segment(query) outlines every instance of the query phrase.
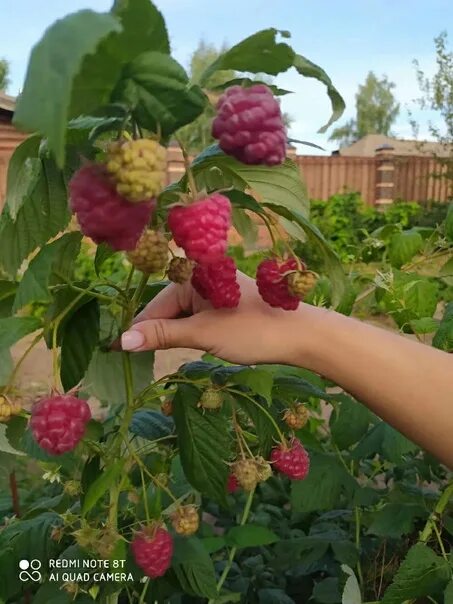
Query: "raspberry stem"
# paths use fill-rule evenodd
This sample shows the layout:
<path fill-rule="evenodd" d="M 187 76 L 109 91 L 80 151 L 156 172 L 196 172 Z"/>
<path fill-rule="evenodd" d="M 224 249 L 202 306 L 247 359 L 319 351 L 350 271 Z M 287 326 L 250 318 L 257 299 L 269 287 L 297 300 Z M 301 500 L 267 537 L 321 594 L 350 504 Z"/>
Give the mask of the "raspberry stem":
<path fill-rule="evenodd" d="M 198 193 L 195 180 L 193 174 L 190 164 L 190 160 L 187 152 L 181 140 L 177 137 L 176 139 L 182 151 L 185 168 L 189 183 L 189 187 L 191 192 L 194 199 L 196 198 Z"/>
<path fill-rule="evenodd" d="M 263 414 L 267 417 L 272 424 L 276 431 L 282 443 L 286 442 L 283 434 L 275 420 L 269 412 L 250 396 L 238 390 L 228 388 L 227 390 L 231 393 L 239 395 L 249 400 L 260 409 Z"/>
<path fill-rule="evenodd" d="M 233 546 L 230 551 L 227 563 L 221 575 L 217 584 L 217 593 L 219 594 L 222 587 L 230 571 L 237 551 L 237 547 Z M 256 489 L 252 489 L 249 494 L 245 505 L 239 526 L 244 526 L 248 519 L 250 513 L 254 494 Z M 210 599 L 207 604 L 214 604 L 215 599 Z"/>

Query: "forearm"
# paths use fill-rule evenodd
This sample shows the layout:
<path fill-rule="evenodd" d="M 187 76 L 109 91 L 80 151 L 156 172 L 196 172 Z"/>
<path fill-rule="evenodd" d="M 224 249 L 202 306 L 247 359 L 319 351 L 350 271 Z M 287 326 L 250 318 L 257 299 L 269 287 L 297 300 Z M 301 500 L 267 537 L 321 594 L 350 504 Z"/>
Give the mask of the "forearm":
<path fill-rule="evenodd" d="M 299 324 L 299 345 L 295 362 L 325 376 L 339 384 L 378 415 L 414 441 L 431 452 L 447 465 L 453 466 L 453 357 L 430 347 L 334 312 L 312 307 L 304 307 L 296 319 Z"/>

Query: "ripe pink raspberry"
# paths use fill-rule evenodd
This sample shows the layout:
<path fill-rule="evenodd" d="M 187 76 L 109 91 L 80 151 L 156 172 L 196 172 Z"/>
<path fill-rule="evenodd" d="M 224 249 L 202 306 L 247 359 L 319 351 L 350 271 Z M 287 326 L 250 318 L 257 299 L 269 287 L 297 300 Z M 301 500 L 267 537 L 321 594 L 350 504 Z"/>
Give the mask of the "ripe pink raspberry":
<path fill-rule="evenodd" d="M 286 310 L 296 310 L 299 304 L 299 298 L 290 293 L 287 281 L 284 275 L 289 271 L 297 270 L 297 261 L 292 257 L 285 261 L 280 262 L 276 259 L 265 259 L 258 265 L 256 280 L 259 292 L 264 301 L 273 307 L 280 307 Z"/>
<path fill-rule="evenodd" d="M 155 200 L 147 200 L 140 203 L 131 203 L 116 192 L 114 185 L 110 182 L 103 166 L 92 164 L 87 164 L 78 170 L 73 176 L 69 184 L 71 209 L 76 215 L 80 228 L 84 235 L 90 237 L 97 243 L 106 243 L 116 250 L 131 250 L 135 249 L 138 239 L 149 222 L 155 205 Z"/>
<path fill-rule="evenodd" d="M 131 546 L 135 561 L 147 576 L 154 579 L 158 577 L 163 576 L 170 566 L 173 553 L 173 540 L 168 531 L 161 527 L 147 527 L 135 535 L 133 540 Z"/>
<path fill-rule="evenodd" d="M 219 146 L 226 153 L 247 164 L 259 164 L 274 165 L 281 164 L 286 156 L 286 132 L 279 104 L 268 87 L 262 84 L 258 84 L 247 88 L 233 86 L 227 89 L 220 98 L 217 107 L 217 116 L 213 122 L 212 131 L 213 138 L 219 139 Z"/>
<path fill-rule="evenodd" d="M 34 438 L 40 447 L 53 455 L 58 455 L 73 449 L 83 437 L 87 423 L 91 418 L 91 412 L 87 402 L 67 394 L 46 397 L 37 402 L 32 408 L 30 425 Z"/>
<path fill-rule="evenodd" d="M 227 492 L 231 494 L 236 492 L 239 488 L 239 484 L 238 480 L 234 474 L 230 473 L 227 480 Z"/>
<path fill-rule="evenodd" d="M 240 287 L 236 279 L 236 274 L 237 270 L 233 259 L 225 256 L 222 260 L 208 264 L 197 264 L 193 270 L 191 283 L 194 288 L 204 299 L 208 299 L 215 308 L 232 308 L 238 306 L 240 298 Z"/>
<path fill-rule="evenodd" d="M 298 439 L 294 438 L 290 442 L 289 448 L 286 444 L 282 444 L 272 449 L 271 456 L 271 460 L 277 470 L 295 480 L 302 480 L 307 476 L 309 469 L 310 462 L 308 454 Z"/>
<path fill-rule="evenodd" d="M 177 245 L 184 249 L 188 258 L 203 263 L 210 263 L 221 259 L 226 252 L 228 231 L 231 225 L 231 205 L 228 198 L 218 193 L 214 193 L 204 198 L 184 206 L 175 206 L 170 209 L 168 216 L 168 224 Z"/>

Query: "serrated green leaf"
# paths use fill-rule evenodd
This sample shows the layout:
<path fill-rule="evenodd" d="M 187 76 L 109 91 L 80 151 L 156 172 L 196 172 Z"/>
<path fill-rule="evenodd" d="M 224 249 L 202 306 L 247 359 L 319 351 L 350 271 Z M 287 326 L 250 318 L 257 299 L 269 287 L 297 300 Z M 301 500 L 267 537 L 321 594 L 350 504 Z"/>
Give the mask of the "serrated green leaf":
<path fill-rule="evenodd" d="M 175 422 L 181 461 L 184 472 L 191 485 L 207 496 L 223 504 L 226 504 L 226 484 L 229 471 L 227 463 L 231 457 L 232 451 L 232 444 L 228 426 L 225 418 L 215 412 L 209 413 L 197 408 L 197 404 L 200 396 L 199 390 L 191 386 L 179 385 L 178 390 L 173 400 L 173 418 Z"/>
<path fill-rule="evenodd" d="M 69 595 L 61 586 L 58 582 L 47 582 L 40 586 L 38 590 L 34 596 L 34 604 L 70 604 L 72 601 L 72 599 Z"/>
<path fill-rule="evenodd" d="M 252 394 L 260 396 L 270 405 L 272 398 L 273 376 L 271 372 L 264 368 L 259 367 L 255 368 L 251 367 L 246 367 L 234 366 L 232 367 L 222 367 L 217 369 L 212 372 L 212 380 L 217 383 L 228 384 L 233 386 L 238 385 L 246 386 L 248 390 L 250 390 Z"/>
<path fill-rule="evenodd" d="M 103 352 L 99 350 L 95 350 L 86 374 L 83 388 L 88 394 L 113 405 L 124 404 L 126 400 L 124 373 L 122 353 L 118 352 Z M 139 394 L 144 388 L 150 384 L 153 378 L 153 372 L 154 352 L 141 352 L 130 355 L 133 375 L 134 395 Z"/>
<path fill-rule="evenodd" d="M 317 398 L 323 400 L 329 400 L 333 398 L 337 398 L 338 395 L 332 395 L 325 392 L 324 390 L 302 378 L 292 375 L 285 375 L 281 376 L 275 376 L 274 381 L 272 394 L 273 398 L 288 402 L 301 401 L 306 401 L 311 397 Z"/>
<path fill-rule="evenodd" d="M 397 538 L 409 533 L 413 530 L 414 522 L 417 517 L 423 517 L 427 513 L 421 506 L 414 504 L 388 503 L 381 509 L 373 513 L 371 524 L 368 529 L 369 533 L 384 537 Z"/>
<path fill-rule="evenodd" d="M 233 206 L 232 217 L 234 227 L 241 237 L 243 238 L 244 244 L 247 247 L 254 245 L 256 242 L 258 233 L 258 229 L 256 224 L 249 215 L 241 208 Z"/>
<path fill-rule="evenodd" d="M 18 285 L 16 282 L 4 280 L 0 280 L 0 318 L 6 318 L 12 314 L 12 309 L 16 292 Z"/>
<path fill-rule="evenodd" d="M 111 11 L 119 20 L 122 26 L 122 31 L 118 36 L 117 45 L 121 47 L 124 62 L 134 59 L 135 57 L 144 52 L 151 50 L 169 54 L 170 50 L 170 45 L 167 31 L 164 19 L 161 13 L 150 0 L 115 0 Z"/>
<path fill-rule="evenodd" d="M 61 365 L 60 372 L 61 380 L 64 390 L 67 391 L 79 384 L 85 375 L 91 360 L 94 350 L 98 343 L 99 339 L 99 322 L 100 318 L 99 305 L 96 299 L 90 301 L 75 311 L 66 324 L 64 330 L 61 351 Z"/>
<path fill-rule="evenodd" d="M 295 604 L 294 600 L 287 595 L 282 589 L 274 588 L 263 588 L 258 590 L 259 604 Z"/>
<path fill-rule="evenodd" d="M 423 238 L 416 230 L 408 230 L 395 234 L 391 237 L 388 249 L 388 254 L 390 262 L 392 265 L 398 268 L 410 261 L 421 249 L 423 245 Z"/>
<path fill-rule="evenodd" d="M 294 52 L 290 46 L 283 42 L 277 42 L 276 38 L 278 34 L 282 35 L 282 32 L 273 28 L 269 28 L 258 32 L 249 37 L 232 47 L 222 54 L 209 66 L 205 70 L 201 76 L 200 81 L 202 87 L 216 71 L 223 70 L 227 70 L 244 71 L 254 73 L 264 73 L 272 75 L 276 75 L 289 69 L 293 63 L 294 57 Z"/>
<path fill-rule="evenodd" d="M 132 108 L 134 117 L 139 125 L 154 132 L 161 131 L 163 136 L 168 136 L 184 125 L 191 122 L 202 113 L 207 102 L 207 98 L 199 86 L 190 85 L 188 77 L 184 69 L 172 58 L 166 54 L 152 51 L 141 54 L 125 67 L 121 80 L 115 90 L 113 97 L 115 101 L 124 103 Z"/>
<path fill-rule="evenodd" d="M 40 327 L 41 323 L 39 319 L 32 317 L 11 317 L 0 319 L 0 349 L 8 348 L 28 334 L 34 332 Z"/>
<path fill-rule="evenodd" d="M 445 221 L 444 230 L 445 234 L 448 239 L 448 240 L 453 242 L 453 203 L 449 205 L 446 218 Z"/>
<path fill-rule="evenodd" d="M 67 122 L 69 114 L 73 81 L 80 70 L 84 58 L 94 52 L 101 40 L 111 33 L 120 31 L 121 27 L 117 19 L 109 14 L 96 13 L 90 10 L 82 10 L 55 22 L 45 33 L 42 39 L 33 47 L 23 90 L 19 96 L 14 116 L 14 125 L 28 131 L 37 131 L 47 137 L 49 147 L 54 154 L 58 165 L 64 166 L 64 148 Z"/>
<path fill-rule="evenodd" d="M 85 516 L 97 503 L 106 493 L 118 478 L 123 469 L 124 465 L 122 461 L 117 461 L 112 465 L 104 469 L 103 473 L 90 484 L 85 495 L 81 511 L 82 515 Z"/>
<path fill-rule="evenodd" d="M 429 317 L 424 317 L 420 319 L 416 319 L 410 322 L 410 325 L 415 334 L 428 334 L 433 332 L 437 330 L 439 326 L 439 320 Z"/>
<path fill-rule="evenodd" d="M 397 464 L 402 462 L 404 456 L 417 450 L 416 445 L 410 441 L 395 429 L 382 421 L 374 426 L 362 439 L 354 450 L 352 454 L 355 459 L 361 459 L 373 456 L 378 453 L 390 461 Z"/>
<path fill-rule="evenodd" d="M 336 540 L 331 542 L 331 546 L 335 557 L 339 562 L 347 564 L 351 566 L 355 566 L 359 558 L 359 554 L 355 545 L 353 542 L 346 540 Z"/>
<path fill-rule="evenodd" d="M 168 417 L 157 411 L 146 409 L 135 412 L 134 414 L 129 429 L 131 433 L 151 441 L 168 436 L 174 431 L 174 423 L 171 417 Z"/>
<path fill-rule="evenodd" d="M 310 470 L 307 477 L 301 481 L 293 481 L 291 487 L 291 502 L 293 510 L 306 513 L 316 511 L 328 509 L 335 507 L 343 495 L 348 501 L 352 497 L 357 486 L 356 482 L 340 463 L 336 457 L 318 453 L 315 453 L 310 456 Z"/>
<path fill-rule="evenodd" d="M 323 133 L 337 120 L 341 117 L 345 109 L 345 103 L 342 97 L 338 91 L 334 86 L 330 78 L 322 68 L 306 58 L 304 56 L 296 54 L 294 57 L 293 65 L 300 74 L 306 77 L 315 78 L 326 86 L 327 91 L 332 107 L 332 114 L 328 122 L 318 130 L 319 133 Z"/>
<path fill-rule="evenodd" d="M 188 585 L 194 594 L 206 598 L 216 598 L 217 594 L 217 584 L 215 570 L 211 559 L 207 551 L 200 540 L 194 537 L 184 538 L 177 536 L 175 540 L 174 554 L 172 564 L 172 568 L 178 578 Z"/>
<path fill-rule="evenodd" d="M 301 537 L 283 540 L 275 544 L 273 549 L 275 557 L 272 563 L 273 568 L 286 572 L 295 565 L 302 564 L 311 564 L 321 559 L 326 553 L 330 544 L 329 540 L 312 537 Z"/>
<path fill-rule="evenodd" d="M 395 575 L 392 583 L 387 589 L 382 600 L 382 604 L 400 604 L 406 600 L 414 598 L 420 598 L 438 592 L 442 587 L 446 585 L 450 577 L 450 569 L 448 563 L 444 559 L 436 555 L 429 547 L 419 542 L 410 549 Z"/>
<path fill-rule="evenodd" d="M 340 449 L 346 449 L 360 440 L 367 430 L 372 416 L 366 407 L 347 396 L 343 395 L 331 416 L 330 425 L 333 440 Z"/>
<path fill-rule="evenodd" d="M 38 178 L 42 169 L 41 161 L 38 159 L 39 147 L 41 142 L 41 138 L 38 134 L 28 138 L 16 147 L 8 163 L 7 182 L 7 191 L 5 203 L 8 207 L 11 218 L 15 219 L 20 208 L 35 186 Z"/>
<path fill-rule="evenodd" d="M 45 245 L 31 261 L 20 282 L 16 295 L 13 308 L 14 312 L 16 312 L 29 303 L 38 301 L 42 302 L 51 301 L 51 293 L 49 289 L 50 282 L 53 275 L 69 278 L 72 272 L 74 265 L 74 261 L 79 252 L 82 237 L 81 233 L 75 232 L 63 234 L 63 236 L 49 244 Z"/>
<path fill-rule="evenodd" d="M 272 531 L 266 527 L 249 524 L 241 526 L 234 526 L 226 533 L 225 538 L 227 545 L 231 547 L 241 548 L 250 547 L 257 547 L 271 544 L 279 541 L 279 537 Z"/>
<path fill-rule="evenodd" d="M 273 409 L 265 406 L 263 399 L 261 404 L 258 398 L 254 398 L 255 403 L 249 399 L 234 393 L 234 398 L 239 405 L 250 418 L 254 426 L 258 440 L 260 454 L 266 459 L 274 442 L 278 439 L 279 435 L 273 423 L 265 412 L 273 416 Z"/>
<path fill-rule="evenodd" d="M 8 206 L 5 206 L 0 218 L 0 264 L 8 274 L 14 275 L 25 258 L 38 247 L 42 245 L 65 228 L 70 218 L 66 187 L 62 172 L 58 169 L 51 158 L 42 159 L 42 171 L 29 195 L 24 199 L 16 217 L 12 217 Z"/>

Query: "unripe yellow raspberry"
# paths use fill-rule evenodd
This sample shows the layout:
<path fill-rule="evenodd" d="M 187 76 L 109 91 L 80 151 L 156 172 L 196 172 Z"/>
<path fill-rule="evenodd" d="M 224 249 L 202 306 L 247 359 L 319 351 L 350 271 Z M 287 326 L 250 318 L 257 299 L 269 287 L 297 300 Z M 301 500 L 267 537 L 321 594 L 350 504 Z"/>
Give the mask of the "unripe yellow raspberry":
<path fill-rule="evenodd" d="M 188 259 L 180 257 L 175 257 L 170 262 L 167 274 L 170 281 L 180 284 L 183 284 L 191 278 L 193 270 L 195 263 Z"/>
<path fill-rule="evenodd" d="M 197 532 L 199 525 L 199 517 L 197 508 L 193 505 L 180 506 L 172 515 L 171 518 L 173 527 L 176 532 L 181 535 L 188 536 Z"/>
<path fill-rule="evenodd" d="M 136 203 L 155 197 L 160 193 L 165 183 L 166 169 L 166 150 L 157 141 L 149 139 L 139 139 L 115 142 L 109 145 L 106 165 L 106 169 L 116 184 L 117 192 L 129 201 Z"/>
<path fill-rule="evenodd" d="M 160 232 L 148 229 L 141 236 L 137 244 L 135 249 L 127 254 L 128 259 L 134 267 L 143 272 L 148 274 L 162 271 L 167 264 L 168 258 L 168 242 L 164 235 Z"/>
<path fill-rule="evenodd" d="M 255 461 L 257 472 L 257 477 L 259 482 L 264 482 L 268 480 L 272 476 L 273 472 L 272 473 L 272 468 L 269 462 L 262 457 L 258 456 Z"/>
<path fill-rule="evenodd" d="M 259 481 L 257 465 L 254 459 L 240 459 L 232 464 L 231 468 L 233 474 L 244 491 L 252 491 L 256 486 L 258 481 Z"/>
<path fill-rule="evenodd" d="M 298 271 L 291 273 L 287 276 L 288 288 L 291 294 L 297 297 L 302 301 L 306 296 L 313 288 L 316 284 L 317 278 L 313 272 L 309 271 Z"/>
<path fill-rule="evenodd" d="M 202 394 L 200 399 L 198 403 L 198 406 L 204 409 L 211 410 L 217 410 L 222 406 L 223 402 L 223 396 L 221 392 L 217 389 L 213 387 L 208 387 Z"/>
<path fill-rule="evenodd" d="M 20 414 L 22 409 L 21 404 L 16 401 L 9 401 L 5 396 L 0 396 L 0 422 L 6 423 L 14 416 Z"/>
<path fill-rule="evenodd" d="M 284 412 L 283 419 L 290 429 L 297 430 L 303 428 L 306 424 L 308 420 L 309 414 L 307 409 L 301 404 L 297 404 L 294 410 L 288 409 Z"/>

